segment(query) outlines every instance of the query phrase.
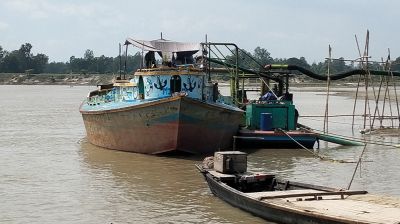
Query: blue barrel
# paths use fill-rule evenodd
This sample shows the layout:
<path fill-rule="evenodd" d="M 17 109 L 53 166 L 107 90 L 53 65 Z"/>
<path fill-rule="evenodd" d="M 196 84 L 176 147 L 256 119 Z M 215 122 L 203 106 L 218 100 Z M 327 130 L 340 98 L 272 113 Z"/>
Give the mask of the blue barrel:
<path fill-rule="evenodd" d="M 273 130 L 272 125 L 272 114 L 270 113 L 261 113 L 260 116 L 260 130 L 265 131 L 269 131 Z"/>

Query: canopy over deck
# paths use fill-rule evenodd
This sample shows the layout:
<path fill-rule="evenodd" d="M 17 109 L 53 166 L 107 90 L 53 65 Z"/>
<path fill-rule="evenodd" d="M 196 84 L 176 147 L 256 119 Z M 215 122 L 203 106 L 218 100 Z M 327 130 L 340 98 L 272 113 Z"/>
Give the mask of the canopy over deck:
<path fill-rule="evenodd" d="M 177 52 L 190 52 L 195 53 L 201 49 L 201 45 L 198 43 L 188 43 L 178 42 L 162 39 L 154 40 L 150 41 L 142 40 L 136 40 L 131 38 L 127 38 L 125 42 L 125 46 L 131 44 L 145 51 L 166 52 L 176 53 Z"/>

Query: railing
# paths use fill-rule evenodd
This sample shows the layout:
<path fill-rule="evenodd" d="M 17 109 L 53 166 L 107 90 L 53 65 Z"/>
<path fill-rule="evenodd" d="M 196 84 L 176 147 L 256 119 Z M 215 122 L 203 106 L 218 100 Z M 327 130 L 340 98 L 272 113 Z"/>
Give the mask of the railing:
<path fill-rule="evenodd" d="M 108 91 L 103 92 L 102 91 L 100 96 L 99 94 L 87 97 L 87 104 L 92 106 L 97 105 L 99 105 L 110 102 L 115 100 L 115 96 L 114 94 L 108 95 L 109 92 L 111 92 L 111 90 L 106 90 Z"/>

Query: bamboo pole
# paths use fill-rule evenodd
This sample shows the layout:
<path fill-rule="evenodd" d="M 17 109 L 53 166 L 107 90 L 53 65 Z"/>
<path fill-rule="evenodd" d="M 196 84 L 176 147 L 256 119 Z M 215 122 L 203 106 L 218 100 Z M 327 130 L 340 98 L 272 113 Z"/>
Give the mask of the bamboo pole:
<path fill-rule="evenodd" d="M 361 80 L 362 75 L 360 74 L 358 78 L 357 88 L 356 91 L 356 95 L 354 101 L 353 110 L 353 114 L 354 116 L 355 112 L 358 98 L 358 94 Z M 360 58 L 361 59 L 363 60 L 363 56 L 361 55 L 361 51 L 360 49 L 358 40 L 357 35 L 355 35 L 355 39 L 357 47 L 357 48 Z M 354 135 L 354 125 L 355 117 L 353 116 L 352 119 L 352 131 Z M 360 60 L 360 64 L 362 64 L 362 63 Z"/>
<path fill-rule="evenodd" d="M 330 85 L 330 74 L 331 58 L 331 54 L 332 50 L 330 44 L 329 47 L 329 57 L 328 61 L 327 78 L 327 91 L 326 98 L 325 111 L 324 124 L 324 128 L 323 126 L 324 133 L 328 133 L 328 119 L 329 111 L 328 113 L 329 107 L 329 103 Z"/>
<path fill-rule="evenodd" d="M 397 92 L 396 83 L 394 79 L 393 72 L 391 70 L 390 53 L 390 49 L 388 49 L 388 57 L 387 62 L 388 60 L 387 67 L 389 69 L 387 69 L 390 74 L 391 79 L 393 84 L 393 86 L 395 97 L 396 105 L 397 109 L 398 123 L 398 128 L 400 128 L 400 113 L 398 97 Z"/>
<path fill-rule="evenodd" d="M 367 108 L 369 112 L 370 115 L 369 99 L 369 95 L 368 91 L 369 87 L 369 79 L 370 75 L 368 65 L 369 46 L 369 31 L 367 30 L 365 47 L 364 48 L 364 55 L 365 59 L 364 68 L 367 72 L 367 73 L 364 78 L 365 80 L 365 92 L 364 111 L 365 116 L 367 113 Z M 367 124 L 366 115 L 364 118 L 364 123 L 363 128 L 365 131 L 366 127 L 366 122 Z M 370 123 L 370 129 L 372 129 L 371 118 L 369 119 Z"/>
<path fill-rule="evenodd" d="M 388 102 L 389 106 L 390 116 L 393 116 L 391 101 L 390 92 L 389 85 L 389 81 L 386 77 L 386 83 L 387 81 L 386 85 L 388 93 L 388 98 L 389 104 Z M 391 120 L 391 126 L 393 129 L 394 125 L 393 120 Z"/>
<path fill-rule="evenodd" d="M 400 128 L 400 113 L 399 104 L 398 97 L 397 93 L 396 86 L 393 75 L 393 74 L 390 70 L 393 85 L 395 96 L 397 110 L 398 124 L 398 128 Z"/>
<path fill-rule="evenodd" d="M 374 126 L 375 119 L 376 117 L 376 113 L 378 109 L 380 96 L 381 91 L 383 82 L 383 78 L 384 77 L 380 76 L 380 82 L 378 90 L 378 96 L 375 102 L 375 109 L 372 122 L 372 126 Z M 381 120 L 379 115 L 378 114 L 378 118 L 380 122 L 380 128 L 382 125 L 382 118 Z M 382 115 L 383 117 L 383 114 Z"/>

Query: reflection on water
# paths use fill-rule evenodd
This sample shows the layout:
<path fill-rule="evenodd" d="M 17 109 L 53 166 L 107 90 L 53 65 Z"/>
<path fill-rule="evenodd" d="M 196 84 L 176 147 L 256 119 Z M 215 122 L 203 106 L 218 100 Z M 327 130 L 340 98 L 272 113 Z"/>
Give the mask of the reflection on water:
<path fill-rule="evenodd" d="M 161 223 L 165 222 L 178 223 L 255 223 L 264 221 L 242 212 L 237 213 L 237 209 L 233 209 L 211 195 L 202 177 L 195 168 L 194 164 L 199 162 L 202 158 L 194 156 L 190 157 L 173 157 L 155 156 L 107 150 L 92 145 L 85 140 L 80 143 L 83 160 L 94 178 L 90 182 L 101 185 L 95 189 L 112 189 L 112 191 L 100 192 L 110 206 L 118 205 L 119 209 L 129 211 L 122 220 L 130 220 L 140 222 Z M 112 220 L 119 221 L 122 217 L 116 216 Z"/>
<path fill-rule="evenodd" d="M 233 207 L 212 196 L 202 176 L 196 171 L 194 164 L 202 160 L 202 157 L 154 156 L 108 150 L 94 146 L 86 141 L 83 123 L 78 110 L 80 102 L 92 87 L 42 86 L 1 86 L 0 93 L 3 97 L 1 102 L 0 145 L 0 196 L 2 200 L 0 207 L 0 223 L 160 223 L 266 223 L 260 219 Z M 249 170 L 275 173 L 286 179 L 336 187 L 347 187 L 356 163 L 343 163 L 315 158 L 311 153 L 302 150 L 274 149 L 250 150 L 249 161 Z M 355 177 L 353 189 L 365 189 L 373 193 L 377 193 L 400 196 L 397 184 L 400 180 L 400 152 L 399 148 L 375 145 L 368 145 L 361 168 Z M 325 97 L 311 92 L 295 92 L 295 102 L 301 114 L 308 115 L 323 114 L 323 106 Z M 322 143 L 319 152 L 327 158 L 337 160 L 356 161 L 364 147 L 345 147 Z M 346 119 L 334 120 L 330 127 L 330 131 L 346 135 L 352 134 L 348 126 L 338 123 L 349 123 Z M 399 144 L 398 135 L 375 135 L 366 137 L 372 141 L 382 141 L 393 144 Z M 312 127 L 321 128 L 322 121 L 300 118 L 302 123 Z M 332 102 L 339 100 L 340 104 L 347 107 L 354 101 L 341 97 L 332 97 Z M 338 107 L 331 107 L 332 113 L 339 113 L 344 108 Z"/>

